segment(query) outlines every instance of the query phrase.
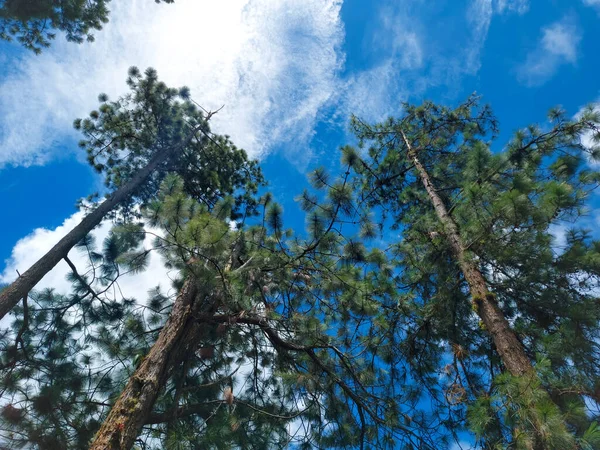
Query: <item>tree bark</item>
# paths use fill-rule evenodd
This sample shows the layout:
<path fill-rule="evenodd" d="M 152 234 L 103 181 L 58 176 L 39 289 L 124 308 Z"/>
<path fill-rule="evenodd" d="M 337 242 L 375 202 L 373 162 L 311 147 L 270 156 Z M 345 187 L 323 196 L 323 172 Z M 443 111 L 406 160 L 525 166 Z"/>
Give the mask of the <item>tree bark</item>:
<path fill-rule="evenodd" d="M 179 347 L 189 348 L 188 342 L 190 325 L 196 323 L 193 319 L 194 313 L 201 296 L 198 291 L 197 283 L 194 277 L 188 277 L 175 302 L 170 315 L 157 340 L 147 355 L 131 377 L 103 423 L 90 447 L 90 450 L 127 450 L 132 447 L 143 426 L 150 416 L 154 403 L 168 376 L 169 370 L 183 354 Z"/>
<path fill-rule="evenodd" d="M 522 376 L 533 372 L 533 367 L 521 343 L 517 338 L 500 308 L 496 304 L 495 297 L 488 289 L 487 284 L 478 266 L 469 256 L 460 236 L 457 224 L 448 212 L 441 198 L 438 194 L 431 180 L 427 171 L 418 158 L 416 151 L 409 142 L 404 132 L 400 132 L 407 147 L 408 156 L 412 161 L 441 223 L 454 255 L 469 287 L 477 312 L 491 336 L 504 365 L 513 376 Z"/>
<path fill-rule="evenodd" d="M 214 288 L 210 293 L 198 288 L 196 278 L 192 272 L 187 278 L 175 302 L 169 317 L 157 340 L 146 357 L 130 378 L 95 437 L 89 450 L 128 450 L 132 447 L 144 424 L 156 422 L 152 412 L 155 401 L 168 379 L 172 371 L 196 350 L 212 329 L 197 318 L 213 315 L 222 303 L 224 293 L 222 288 Z M 175 404 L 175 416 L 171 420 L 176 418 L 180 408 Z M 233 257 L 225 270 L 231 270 Z"/>
<path fill-rule="evenodd" d="M 198 281 L 192 270 L 188 275 L 171 311 L 168 319 L 151 349 L 140 365 L 134 372 L 97 433 L 89 450 L 128 450 L 132 447 L 144 424 L 153 422 L 152 409 L 158 395 L 174 369 L 197 349 L 200 343 L 212 329 L 198 319 L 202 317 L 212 316 L 222 304 L 226 293 L 225 285 L 211 289 L 211 293 L 204 289 L 198 288 Z M 237 240 L 233 243 L 231 255 L 223 270 L 227 272 L 238 267 L 240 262 L 238 257 L 241 242 Z M 193 259 L 187 262 L 189 266 L 197 261 Z M 175 412 L 180 411 L 179 406 L 175 405 Z M 226 284 L 225 279 L 220 280 Z"/>
<path fill-rule="evenodd" d="M 99 224 L 106 215 L 136 191 L 139 187 L 159 165 L 171 155 L 189 143 L 199 128 L 195 128 L 187 138 L 179 144 L 158 152 L 145 167 L 141 169 L 125 184 L 113 193 L 93 211 L 89 214 L 71 231 L 66 235 L 51 249 L 26 271 L 0 293 L 0 320 L 51 270 L 55 267 L 59 261 L 67 256 L 69 251 L 95 227 Z"/>

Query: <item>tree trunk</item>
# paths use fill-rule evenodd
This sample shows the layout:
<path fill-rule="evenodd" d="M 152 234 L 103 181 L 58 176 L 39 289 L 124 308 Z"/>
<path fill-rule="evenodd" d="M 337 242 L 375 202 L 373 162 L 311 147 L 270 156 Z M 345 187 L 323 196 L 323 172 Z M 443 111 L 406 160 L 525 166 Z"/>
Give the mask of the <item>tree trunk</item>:
<path fill-rule="evenodd" d="M 504 315 L 497 305 L 493 294 L 489 292 L 486 282 L 476 263 L 470 258 L 461 239 L 457 225 L 448 212 L 441 198 L 438 194 L 425 168 L 418 158 L 415 150 L 409 142 L 405 134 L 401 132 L 408 151 L 408 155 L 414 164 L 439 219 L 443 226 L 444 233 L 450 244 L 452 251 L 467 282 L 478 314 L 492 338 L 499 354 L 507 370 L 514 376 L 521 376 L 533 372 L 533 367 L 521 343 L 517 338 Z"/>
<path fill-rule="evenodd" d="M 71 231 L 66 235 L 51 249 L 26 271 L 0 293 L 0 320 L 49 272 L 54 268 L 59 261 L 67 256 L 69 251 L 95 227 L 99 224 L 107 214 L 136 191 L 139 187 L 158 166 L 171 155 L 186 145 L 194 137 L 197 127 L 186 139 L 177 145 L 158 152 L 145 167 L 141 169 L 125 184 L 113 193 L 93 211 L 89 214 Z"/>
<path fill-rule="evenodd" d="M 168 379 L 171 372 L 197 349 L 200 343 L 212 329 L 197 319 L 200 317 L 214 314 L 222 304 L 225 292 L 223 287 L 214 288 L 210 292 L 198 288 L 196 276 L 190 271 L 178 296 L 169 317 L 152 348 L 131 377 L 97 433 L 89 450 L 130 450 L 145 423 L 152 422 L 152 409 L 158 395 Z M 238 256 L 242 242 L 238 239 L 233 242 L 230 257 L 223 270 L 227 272 L 238 267 L 240 263 Z M 197 260 L 191 259 L 187 265 L 193 264 Z M 178 405 L 174 405 L 176 413 L 179 409 Z"/>
<path fill-rule="evenodd" d="M 198 289 L 195 275 L 189 274 L 178 296 L 168 319 L 155 343 L 146 357 L 130 378 L 95 437 L 89 450 L 128 450 L 132 447 L 144 424 L 152 422 L 151 415 L 153 406 L 160 391 L 164 386 L 173 370 L 196 350 L 201 342 L 211 330 L 206 323 L 202 323 L 196 318 L 214 314 L 222 303 L 223 293 L 222 289 L 215 289 L 211 292 L 204 292 Z M 175 404 L 176 412 L 180 409 Z"/>
<path fill-rule="evenodd" d="M 132 447 L 143 426 L 150 416 L 154 403 L 168 376 L 169 370 L 184 354 L 181 348 L 190 349 L 188 341 L 190 333 L 190 328 L 196 328 L 193 316 L 202 295 L 198 293 L 197 283 L 194 277 L 189 277 L 184 284 L 174 304 L 170 315 L 157 340 L 147 355 L 131 377 L 103 423 L 90 447 L 90 450 L 127 450 Z"/>

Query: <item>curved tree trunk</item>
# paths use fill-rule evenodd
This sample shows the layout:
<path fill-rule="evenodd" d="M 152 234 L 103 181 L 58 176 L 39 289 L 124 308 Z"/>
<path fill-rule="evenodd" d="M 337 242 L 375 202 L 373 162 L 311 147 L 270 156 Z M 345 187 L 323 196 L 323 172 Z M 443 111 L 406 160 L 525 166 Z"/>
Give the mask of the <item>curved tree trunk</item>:
<path fill-rule="evenodd" d="M 99 224 L 106 215 L 135 192 L 158 166 L 171 155 L 189 143 L 198 129 L 197 127 L 185 140 L 178 144 L 157 153 L 144 168 L 140 169 L 129 181 L 113 193 L 93 211 L 89 214 L 71 231 L 26 271 L 0 293 L 0 320 L 50 271 L 54 268 L 59 261 L 67 256 L 69 251 L 95 227 Z"/>

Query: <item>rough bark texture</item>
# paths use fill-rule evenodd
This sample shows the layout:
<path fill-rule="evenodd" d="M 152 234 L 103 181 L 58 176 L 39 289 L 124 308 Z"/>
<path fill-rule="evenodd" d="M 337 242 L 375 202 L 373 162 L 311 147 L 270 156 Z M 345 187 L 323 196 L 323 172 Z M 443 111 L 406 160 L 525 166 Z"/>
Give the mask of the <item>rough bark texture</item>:
<path fill-rule="evenodd" d="M 170 316 L 149 353 L 131 377 L 103 423 L 89 450 L 130 450 L 145 423 L 156 423 L 157 415 L 152 415 L 152 409 L 158 395 L 174 370 L 190 355 L 198 348 L 203 339 L 206 339 L 211 328 L 197 319 L 214 313 L 222 303 L 223 295 L 223 288 L 214 288 L 210 293 L 197 288 L 196 278 L 192 273 L 186 280 L 175 302 Z M 165 418 L 167 422 L 175 419 L 180 411 L 179 405 L 174 405 L 174 412 Z"/>
<path fill-rule="evenodd" d="M 154 404 L 159 393 L 174 370 L 197 349 L 201 341 L 206 338 L 211 329 L 199 320 L 200 317 L 212 316 L 222 304 L 225 294 L 223 285 L 208 291 L 197 287 L 197 280 L 192 271 L 188 276 L 173 306 L 170 316 L 149 353 L 131 377 L 95 437 L 89 450 L 130 450 L 145 423 L 155 423 L 163 418 L 152 414 Z M 224 270 L 228 271 L 239 267 L 238 253 L 241 242 L 236 241 L 233 245 L 231 256 Z M 164 416 L 167 422 L 176 418 L 182 409 L 176 404 L 172 415 Z M 188 264 L 194 264 L 192 259 Z"/>
<path fill-rule="evenodd" d="M 504 364 L 510 373 L 515 376 L 521 376 L 533 372 L 533 367 L 521 343 L 517 338 L 504 315 L 497 305 L 493 294 L 489 292 L 486 281 L 477 265 L 468 255 L 459 233 L 458 226 L 448 212 L 441 198 L 438 194 L 431 180 L 427 171 L 418 158 L 415 150 L 411 145 L 403 132 L 403 138 L 408 150 L 408 156 L 412 160 L 439 219 L 443 226 L 445 235 L 449 242 L 455 257 L 467 282 L 478 313 L 486 328 L 492 337 L 497 350 Z"/>
<path fill-rule="evenodd" d="M 194 278 L 190 277 L 185 282 L 175 302 L 171 313 L 157 340 L 147 355 L 131 377 L 95 437 L 89 450 L 127 450 L 132 447 L 142 427 L 150 415 L 155 401 L 167 378 L 170 367 L 181 354 L 178 347 L 188 347 L 186 343 L 189 325 L 193 323 L 194 305 L 198 300 L 199 295 Z"/>
<path fill-rule="evenodd" d="M 177 145 L 159 152 L 153 157 L 145 167 L 140 170 L 125 184 L 117 190 L 88 215 L 71 231 L 66 235 L 49 251 L 0 293 L 0 320 L 49 272 L 53 269 L 60 260 L 67 256 L 69 251 L 95 227 L 99 224 L 106 215 L 135 192 L 153 171 L 169 156 L 183 147 L 194 137 L 195 129 L 189 137 Z"/>

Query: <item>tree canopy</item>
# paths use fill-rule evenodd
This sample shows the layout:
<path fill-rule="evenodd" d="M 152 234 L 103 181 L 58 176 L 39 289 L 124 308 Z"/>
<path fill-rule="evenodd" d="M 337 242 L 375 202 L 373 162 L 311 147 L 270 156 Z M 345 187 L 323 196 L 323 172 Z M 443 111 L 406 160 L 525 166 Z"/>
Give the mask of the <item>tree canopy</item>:
<path fill-rule="evenodd" d="M 132 92 L 112 102 L 102 94 L 98 110 L 75 122 L 90 164 L 102 175 L 109 190 L 118 193 L 143 171 L 149 172 L 103 217 L 113 219 L 108 237 L 97 243 L 91 226 L 75 246 L 86 262 L 75 264 L 67 254 L 62 257 L 69 266 L 70 293 L 48 289 L 28 292 L 11 312 L 14 320 L 0 335 L 0 445 L 8 448 L 67 449 L 326 448 L 429 449 L 448 448 L 467 432 L 482 449 L 594 449 L 600 445 L 599 419 L 588 405 L 600 403 L 598 364 L 600 244 L 576 222 L 587 212 L 600 176 L 590 165 L 599 149 L 583 145 L 584 136 L 600 143 L 600 114 L 591 108 L 571 120 L 560 110 L 550 111 L 548 124 L 521 129 L 503 148 L 494 148 L 499 125 L 490 109 L 473 96 L 454 109 L 429 102 L 404 106 L 404 115 L 371 125 L 355 117 L 350 122 L 359 146 L 343 146 L 339 173 L 321 167 L 309 173 L 312 187 L 296 197 L 306 219 L 304 231 L 286 228 L 281 207 L 266 189 L 259 166 L 225 136 L 216 135 L 207 127 L 211 114 L 193 102 L 187 88 L 169 89 L 150 68 L 143 74 L 132 67 L 127 81 Z M 118 288 L 123 279 L 142 275 L 154 254 L 160 256 L 170 282 L 124 297 Z M 552 226 L 571 223 L 564 246 L 557 246 Z M 146 168 L 162 154 L 152 171 Z"/>
<path fill-rule="evenodd" d="M 584 230 L 578 229 L 575 222 L 586 210 L 592 190 L 598 186 L 599 176 L 587 163 L 599 150 L 581 144 L 588 132 L 598 143 L 600 115 L 591 108 L 572 121 L 559 108 L 550 112 L 548 127 L 531 126 L 519 131 L 502 151 L 490 151 L 498 126 L 490 110 L 474 96 L 454 110 L 427 102 L 419 106 L 405 105 L 405 116 L 369 126 L 355 117 L 351 125 L 367 153 L 364 158 L 348 147 L 345 152 L 354 160 L 363 202 L 379 209 L 383 223 L 401 232 L 401 239 L 389 247 L 399 273 L 395 280 L 401 293 L 402 323 L 407 333 L 404 356 L 429 361 L 414 369 L 428 390 L 440 385 L 430 377 L 443 369 L 448 384 L 440 398 L 440 410 L 455 417 L 465 416 L 478 437 L 490 446 L 514 445 L 518 448 L 575 448 L 577 437 L 596 433 L 595 419 L 586 414 L 585 399 L 598 398 L 598 343 L 600 311 L 597 297 L 599 244 Z M 565 248 L 557 248 L 550 226 L 566 220 L 576 226 L 568 234 Z M 504 320 L 509 329 L 502 330 L 481 311 L 487 300 L 498 309 L 497 320 Z M 532 364 L 540 378 L 531 381 L 531 392 L 522 378 Z M 517 344 L 502 350 L 503 333 L 515 336 Z M 509 358 L 522 351 L 526 363 L 521 367 Z M 482 277 L 474 281 L 471 271 Z"/>
<path fill-rule="evenodd" d="M 76 43 L 90 42 L 94 41 L 93 31 L 99 31 L 109 20 L 109 8 L 110 0 L 1 0 L 0 5 L 0 38 L 9 41 L 15 40 L 24 47 L 38 54 L 51 45 L 51 41 L 56 38 L 57 33 L 64 34 L 68 41 Z M 174 0 L 155 0 L 156 2 L 173 3 Z"/>

